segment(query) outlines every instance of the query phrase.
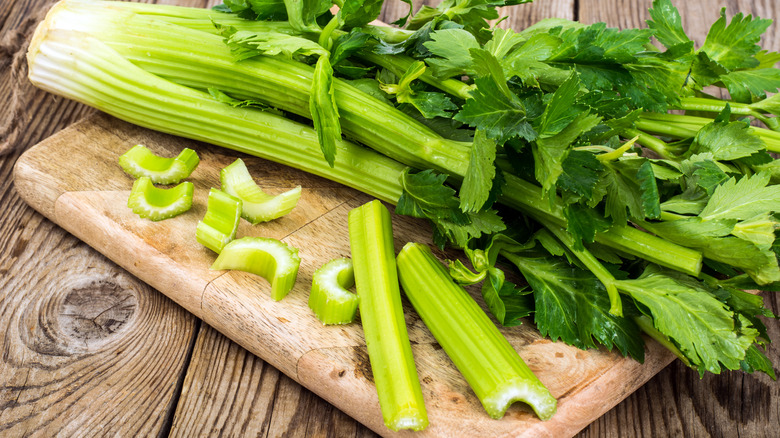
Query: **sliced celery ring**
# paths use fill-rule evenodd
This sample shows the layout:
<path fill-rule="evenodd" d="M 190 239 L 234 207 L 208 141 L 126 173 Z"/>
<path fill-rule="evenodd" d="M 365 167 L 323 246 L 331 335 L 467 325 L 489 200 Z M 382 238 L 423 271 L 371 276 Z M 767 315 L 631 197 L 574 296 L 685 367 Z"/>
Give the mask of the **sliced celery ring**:
<path fill-rule="evenodd" d="M 127 206 L 142 218 L 146 218 L 153 221 L 157 221 L 173 217 L 185 212 L 191 208 L 194 188 L 193 184 L 189 182 L 184 182 L 170 189 L 164 189 L 155 187 L 149 177 L 141 177 L 134 182 L 128 201 Z"/>
<path fill-rule="evenodd" d="M 154 184 L 175 184 L 189 176 L 199 163 L 199 158 L 197 154 L 194 150 L 186 148 L 180 152 L 178 156 L 170 158 L 161 157 L 154 154 L 146 147 L 139 144 L 129 150 L 119 157 L 119 163 L 125 172 L 137 178 L 145 177 L 149 177 Z"/>
<path fill-rule="evenodd" d="M 269 221 L 286 215 L 296 206 L 301 194 L 300 186 L 275 196 L 267 194 L 255 183 L 244 162 L 240 158 L 220 171 L 220 179 L 222 188 L 225 192 L 242 200 L 242 216 L 253 224 Z"/>
<path fill-rule="evenodd" d="M 322 324 L 347 324 L 352 322 L 356 313 L 359 299 L 357 295 L 347 290 L 354 285 L 354 273 L 352 261 L 347 258 L 338 258 L 330 261 L 315 271 L 310 294 L 308 304 Z"/>
<path fill-rule="evenodd" d="M 196 238 L 198 242 L 210 249 L 219 254 L 227 243 L 231 241 L 235 238 L 239 222 L 241 218 L 242 201 L 218 189 L 212 188 L 210 191 L 207 203 L 207 211 L 202 221 L 198 222 L 196 230 Z"/>
<path fill-rule="evenodd" d="M 225 246 L 211 267 L 212 270 L 239 270 L 252 273 L 263 277 L 271 283 L 271 299 L 278 301 L 285 297 L 294 286 L 301 260 L 298 254 L 298 250 L 276 239 L 257 237 L 244 237 L 232 241 Z"/>

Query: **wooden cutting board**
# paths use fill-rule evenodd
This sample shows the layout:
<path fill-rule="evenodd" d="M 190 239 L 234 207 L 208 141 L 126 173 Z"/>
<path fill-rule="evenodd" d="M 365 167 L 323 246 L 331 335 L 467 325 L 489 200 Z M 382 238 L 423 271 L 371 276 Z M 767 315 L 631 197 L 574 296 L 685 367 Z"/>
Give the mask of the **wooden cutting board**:
<path fill-rule="evenodd" d="M 360 324 L 323 327 L 306 305 L 313 271 L 332 258 L 349 256 L 347 212 L 372 198 L 355 190 L 278 164 L 212 146 L 144 129 L 99 113 L 60 132 L 27 151 L 15 165 L 15 184 L 22 197 L 35 209 L 258 356 L 383 436 L 571 436 L 617 404 L 673 360 L 673 355 L 654 342 L 648 342 L 644 365 L 603 350 L 584 351 L 542 338 L 530 324 L 501 331 L 559 402 L 557 414 L 548 422 L 539 421 L 528 407 L 517 402 L 500 421 L 490 419 L 469 387 L 411 307 L 405 302 L 405 316 L 431 425 L 423 432 L 391 432 L 383 424 Z M 209 270 L 216 255 L 195 241 L 195 226 L 205 213 L 209 187 L 219 187 L 219 170 L 241 156 L 259 185 L 274 194 L 301 184 L 303 191 L 300 202 L 291 214 L 270 223 L 253 226 L 243 220 L 237 235 L 279 238 L 298 249 L 302 261 L 295 289 L 281 302 L 271 301 L 266 280 L 248 273 Z M 133 180 L 117 165 L 117 157 L 135 144 L 143 144 L 159 155 L 173 156 L 186 146 L 196 150 L 202 161 L 189 179 L 195 186 L 193 208 L 183 215 L 156 223 L 139 218 L 125 206 Z M 430 229 L 425 222 L 394 214 L 393 223 L 396 251 L 411 240 L 430 244 Z M 434 251 L 442 259 L 457 257 L 457 253 Z M 477 290 L 471 293 L 485 307 Z"/>

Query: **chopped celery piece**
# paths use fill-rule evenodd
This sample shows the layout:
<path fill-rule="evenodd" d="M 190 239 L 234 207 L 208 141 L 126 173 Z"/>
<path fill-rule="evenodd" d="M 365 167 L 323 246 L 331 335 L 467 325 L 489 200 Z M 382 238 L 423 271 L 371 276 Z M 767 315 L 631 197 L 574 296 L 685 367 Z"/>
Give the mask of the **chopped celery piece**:
<path fill-rule="evenodd" d="M 138 144 L 119 157 L 119 164 L 125 172 L 136 178 L 144 177 L 149 177 L 154 184 L 175 184 L 189 176 L 199 163 L 199 158 L 197 154 L 194 150 L 186 148 L 180 152 L 178 156 L 170 158 L 161 157 L 154 154 L 147 148 L 143 145 Z"/>
<path fill-rule="evenodd" d="M 312 288 L 310 294 L 308 304 L 322 324 L 347 324 L 353 321 L 358 305 L 358 296 L 346 290 L 354 285 L 354 273 L 352 261 L 346 257 L 332 260 L 316 270 L 313 276 Z"/>
<path fill-rule="evenodd" d="M 196 238 L 198 242 L 210 249 L 219 254 L 227 243 L 234 240 L 241 216 L 242 201 L 239 199 L 213 187 L 210 191 L 207 203 L 207 211 L 202 221 L 198 222 L 196 230 Z"/>
<path fill-rule="evenodd" d="M 240 158 L 220 171 L 220 179 L 222 188 L 225 192 L 242 200 L 243 204 L 241 213 L 244 218 L 253 224 L 269 221 L 286 215 L 296 206 L 301 194 L 300 186 L 275 196 L 267 194 L 255 183 L 243 161 Z"/>
<path fill-rule="evenodd" d="M 391 221 L 389 212 L 380 201 L 375 200 L 349 211 L 349 232 L 356 287 L 361 309 L 361 319 L 384 422 L 388 428 L 395 431 L 402 429 L 422 430 L 427 426 L 428 420 L 404 318 L 395 262 Z"/>
<path fill-rule="evenodd" d="M 239 270 L 252 273 L 263 277 L 271 283 L 271 299 L 278 301 L 285 297 L 294 286 L 301 260 L 298 254 L 298 250 L 276 239 L 257 237 L 244 237 L 232 241 L 225 246 L 211 267 L 212 270 Z"/>
<path fill-rule="evenodd" d="M 149 177 L 141 177 L 134 182 L 128 201 L 127 206 L 142 218 L 146 218 L 153 221 L 157 221 L 173 217 L 187 211 L 191 208 L 194 188 L 193 184 L 189 182 L 184 182 L 172 188 L 168 189 L 159 188 L 155 187 Z"/>
<path fill-rule="evenodd" d="M 540 419 L 547 420 L 556 412 L 556 400 L 538 379 L 488 317 L 464 289 L 453 281 L 445 268 L 435 257 L 426 245 L 409 242 L 399 253 L 397 261 L 400 280 L 405 293 L 423 321 L 473 389 L 490 417 L 497 419 L 502 417 L 513 402 L 522 401 L 530 405 Z"/>

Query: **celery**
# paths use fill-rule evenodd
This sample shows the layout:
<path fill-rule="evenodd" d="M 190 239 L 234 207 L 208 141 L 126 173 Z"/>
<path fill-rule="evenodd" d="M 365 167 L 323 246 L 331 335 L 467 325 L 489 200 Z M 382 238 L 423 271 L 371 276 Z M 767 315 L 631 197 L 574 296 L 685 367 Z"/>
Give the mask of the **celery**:
<path fill-rule="evenodd" d="M 241 98 L 259 99 L 279 108 L 310 118 L 309 97 L 313 68 L 298 62 L 270 57 L 259 57 L 236 62 L 219 36 L 163 22 L 170 17 L 161 14 L 157 21 L 152 16 L 117 14 L 91 2 L 69 1 L 58 5 L 60 10 L 49 12 L 63 17 L 48 24 L 50 34 L 61 28 L 73 32 L 72 27 L 96 36 L 115 50 L 110 56 L 123 65 L 130 61 L 155 75 L 142 75 L 165 89 L 164 102 L 157 106 L 146 97 L 142 97 L 146 117 L 131 117 L 132 111 L 129 107 L 108 105 L 100 99 L 89 98 L 92 105 L 137 124 L 202 140 L 261 156 L 342 182 L 394 204 L 400 196 L 400 186 L 394 185 L 397 195 L 392 197 L 377 191 L 372 171 L 376 162 L 386 158 L 378 154 L 364 154 L 359 161 L 354 153 L 338 151 L 335 166 L 327 170 L 315 136 L 316 152 L 302 145 L 291 149 L 292 139 L 284 146 L 280 138 L 247 138 L 247 122 L 225 121 L 231 129 L 205 134 L 204 129 L 221 124 L 214 120 L 201 120 L 197 123 L 156 123 L 148 118 L 149 113 L 162 110 L 168 119 L 179 102 L 169 95 L 174 86 L 160 84 L 160 76 L 183 85 L 204 89 L 213 87 Z M 422 169 L 430 168 L 447 173 L 457 182 L 466 174 L 469 162 L 469 145 L 445 139 L 405 114 L 336 78 L 334 82 L 342 129 L 345 134 L 406 165 Z M 596 235 L 596 241 L 613 248 L 688 273 L 698 273 L 701 261 L 700 254 L 629 227 L 615 227 L 611 230 Z M 555 221 L 565 227 L 565 220 L 560 212 L 560 201 L 550 208 L 539 187 L 506 173 L 507 186 L 500 201 L 531 216 L 546 215 L 551 209 L 556 210 Z M 273 122 L 267 113 L 259 132 L 268 131 L 269 127 L 289 137 L 296 131 L 288 120 Z M 55 78 L 52 85 L 42 83 L 38 85 L 58 93 L 68 95 L 61 78 Z M 400 173 L 392 175 L 387 171 L 379 180 L 385 188 L 396 182 Z M 207 18 L 210 11 L 186 11 L 183 16 Z M 210 110 L 226 117 L 228 111 L 200 105 L 204 115 Z M 277 143 L 280 147 L 271 153 L 257 144 Z M 96 86 L 91 78 L 77 82 L 79 88 Z M 113 70 L 111 83 L 116 85 L 124 75 Z M 71 91 L 73 98 L 84 101 L 81 91 Z M 351 168 L 365 166 L 360 174 L 354 174 Z M 108 58 L 98 61 L 107 70 Z M 305 152 L 306 160 L 292 157 Z M 134 6 L 137 11 L 146 10 L 146 6 Z M 511 187 L 526 186 L 524 190 L 516 191 Z M 117 8 L 123 8 L 125 3 L 111 4 Z M 186 26 L 188 21 L 183 19 L 176 22 Z M 676 258 L 676 253 L 685 256 L 681 261 Z M 141 85 L 144 92 L 151 87 Z M 187 89 L 186 96 L 195 91 Z M 37 50 L 33 43 L 31 53 Z M 251 27 L 262 23 L 249 23 Z"/>
<path fill-rule="evenodd" d="M 352 261 L 347 258 L 338 258 L 330 261 L 315 271 L 310 294 L 308 304 L 319 320 L 324 324 L 347 324 L 353 322 L 358 306 L 358 296 L 346 290 L 354 285 L 354 273 Z"/>
<path fill-rule="evenodd" d="M 207 208 L 207 212 L 203 220 L 198 222 L 196 230 L 196 238 L 198 242 L 210 249 L 219 254 L 226 245 L 235 238 L 241 215 L 242 201 L 239 199 L 220 190 L 212 188 L 209 194 Z"/>
<path fill-rule="evenodd" d="M 146 147 L 139 144 L 129 150 L 119 157 L 119 163 L 125 172 L 137 178 L 146 176 L 150 178 L 153 183 L 158 184 L 176 184 L 183 179 L 188 177 L 197 166 L 199 162 L 199 158 L 194 150 L 186 148 L 180 152 L 178 156 L 170 158 L 161 157 L 154 154 Z"/>
<path fill-rule="evenodd" d="M 398 179 L 406 166 L 373 151 L 345 141 L 337 142 L 336 165 L 332 168 L 323 160 L 316 134 L 312 128 L 276 115 L 247 108 L 234 108 L 218 101 L 206 93 L 172 83 L 136 67 L 105 44 L 87 34 L 68 29 L 67 20 L 53 20 L 69 3 L 59 3 L 49 14 L 34 36 L 28 55 L 30 66 L 30 80 L 40 88 L 83 102 L 124 120 L 156 130 L 207 142 L 278 162 L 348 185 L 383 200 L 394 202 L 400 197 L 402 189 Z M 71 25 L 85 25 L 80 20 Z M 80 16 L 71 16 L 74 21 Z"/>
<path fill-rule="evenodd" d="M 220 178 L 222 189 L 227 193 L 241 200 L 242 202 L 241 216 L 253 224 L 273 220 L 288 214 L 296 206 L 301 194 L 301 185 L 295 188 L 275 196 L 265 193 L 253 180 L 244 162 L 240 158 L 220 171 Z"/>
<path fill-rule="evenodd" d="M 360 302 L 361 318 L 374 379 L 385 425 L 392 430 L 406 429 L 421 430 L 427 426 L 428 420 L 409 340 L 402 307 L 394 254 L 392 229 L 389 212 L 379 201 L 375 200 L 349 211 L 349 232 L 356 287 Z"/>
<path fill-rule="evenodd" d="M 298 255 L 298 250 L 276 239 L 256 237 L 245 237 L 231 241 L 225 246 L 211 267 L 212 270 L 240 270 L 258 275 L 268 280 L 271 284 L 271 299 L 278 301 L 285 297 L 293 287 L 295 283 L 301 259 Z"/>
<path fill-rule="evenodd" d="M 485 313 L 468 294 L 464 289 L 452 280 L 444 266 L 440 264 L 427 246 L 417 243 L 407 243 L 400 252 L 397 259 L 400 281 L 407 296 L 421 318 L 472 388 L 490 417 L 496 419 L 501 418 L 512 403 L 522 401 L 530 405 L 540 419 L 547 420 L 555 413 L 557 402 L 495 326 Z"/>
<path fill-rule="evenodd" d="M 127 206 L 142 218 L 146 218 L 153 221 L 157 221 L 173 217 L 185 212 L 191 208 L 194 188 L 193 184 L 189 182 L 184 182 L 170 189 L 165 189 L 154 187 L 149 177 L 141 177 L 135 181 L 132 187 Z"/>

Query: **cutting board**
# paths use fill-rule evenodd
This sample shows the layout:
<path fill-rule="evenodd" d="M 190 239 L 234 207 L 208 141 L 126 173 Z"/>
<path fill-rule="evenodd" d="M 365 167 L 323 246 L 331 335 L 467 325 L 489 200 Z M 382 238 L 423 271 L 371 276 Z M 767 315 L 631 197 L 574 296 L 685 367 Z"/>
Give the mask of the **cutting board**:
<path fill-rule="evenodd" d="M 27 151 L 15 166 L 15 184 L 20 195 L 38 211 L 239 344 L 383 436 L 459 436 L 570 437 L 617 404 L 673 360 L 673 356 L 654 342 L 648 342 L 644 365 L 603 349 L 585 351 L 543 338 L 529 323 L 501 331 L 559 402 L 554 418 L 542 423 L 525 404 L 515 403 L 501 420 L 490 420 L 470 388 L 408 303 L 404 303 L 405 316 L 430 422 L 425 432 L 391 432 L 383 424 L 360 322 L 342 326 L 323 326 L 308 308 L 307 301 L 313 272 L 328 260 L 349 255 L 347 212 L 372 199 L 356 190 L 285 166 L 201 143 L 144 129 L 98 113 L 58 133 Z M 302 260 L 296 285 L 289 295 L 280 302 L 271 301 L 269 282 L 250 273 L 209 270 L 216 255 L 195 241 L 195 226 L 205 213 L 209 187 L 219 187 L 219 170 L 241 157 L 260 186 L 275 194 L 301 184 L 303 191 L 299 204 L 289 215 L 272 222 L 253 226 L 243 220 L 237 235 L 275 237 L 297 248 Z M 159 223 L 138 218 L 125 206 L 133 180 L 117 165 L 118 156 L 136 144 L 144 144 L 158 155 L 173 156 L 186 146 L 197 151 L 202 161 L 188 180 L 194 183 L 195 192 L 192 210 Z M 409 240 L 431 244 L 429 226 L 423 221 L 393 214 L 393 224 L 396 252 Z M 441 260 L 459 257 L 456 252 L 434 251 Z M 486 308 L 477 290 L 470 291 L 480 305 Z"/>

